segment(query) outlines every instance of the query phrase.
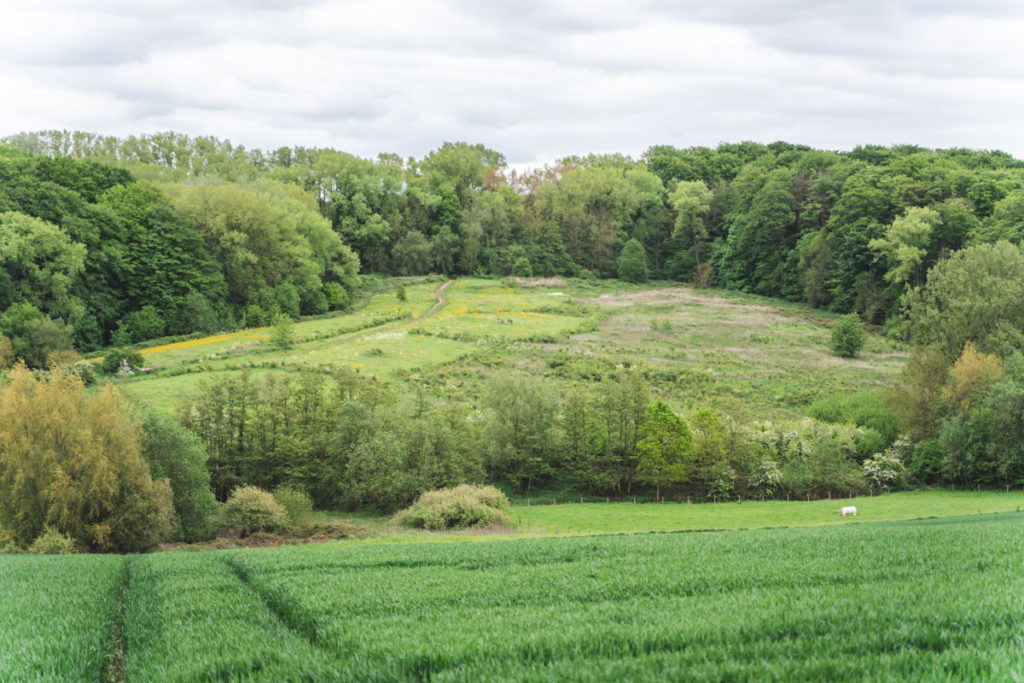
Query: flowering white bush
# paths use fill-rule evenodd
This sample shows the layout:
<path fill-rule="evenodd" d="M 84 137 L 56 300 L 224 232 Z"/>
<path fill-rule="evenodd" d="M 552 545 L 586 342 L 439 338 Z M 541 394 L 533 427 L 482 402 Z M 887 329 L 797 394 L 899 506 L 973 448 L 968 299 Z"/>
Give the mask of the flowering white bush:
<path fill-rule="evenodd" d="M 865 477 L 871 487 L 875 489 L 888 490 L 901 480 L 905 471 L 905 467 L 898 456 L 890 450 L 883 453 L 878 453 L 863 463 L 863 469 Z"/>

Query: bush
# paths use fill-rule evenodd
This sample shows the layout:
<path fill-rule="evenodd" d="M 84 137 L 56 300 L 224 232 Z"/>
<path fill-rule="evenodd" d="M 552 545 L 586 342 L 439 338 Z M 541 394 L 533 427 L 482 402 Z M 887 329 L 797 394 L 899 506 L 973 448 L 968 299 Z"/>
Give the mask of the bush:
<path fill-rule="evenodd" d="M 866 336 L 861 321 L 856 313 L 844 315 L 833 328 L 831 338 L 830 346 L 833 352 L 842 357 L 850 358 L 855 357 L 864 346 Z"/>
<path fill-rule="evenodd" d="M 862 464 L 865 478 L 872 489 L 887 491 L 899 486 L 905 474 L 905 468 L 897 455 L 890 450 L 883 453 L 879 453 Z"/>
<path fill-rule="evenodd" d="M 70 538 L 62 534 L 56 529 L 47 525 L 41 535 L 32 543 L 28 549 L 30 553 L 52 555 L 56 554 L 61 555 L 71 554 L 76 552 L 75 542 Z"/>
<path fill-rule="evenodd" d="M 270 493 L 254 486 L 243 486 L 235 489 L 229 497 L 224 506 L 225 524 L 229 529 L 237 529 L 240 535 L 244 537 L 256 532 L 271 532 L 286 529 L 289 525 L 288 512 Z"/>
<path fill-rule="evenodd" d="M 642 244 L 634 238 L 629 240 L 623 248 L 617 260 L 617 266 L 619 278 L 628 282 L 635 283 L 647 282 L 648 278 L 647 256 Z"/>
<path fill-rule="evenodd" d="M 270 334 L 269 343 L 274 349 L 281 350 L 287 350 L 291 348 L 294 343 L 294 321 L 287 314 L 279 313 L 273 317 L 271 323 L 272 329 Z"/>
<path fill-rule="evenodd" d="M 302 526 L 310 523 L 313 511 L 313 504 L 310 496 L 301 490 L 287 485 L 283 485 L 276 488 L 273 493 L 274 498 L 286 511 L 292 526 Z"/>
<path fill-rule="evenodd" d="M 505 495 L 493 486 L 463 484 L 458 486 L 423 493 L 413 505 L 395 515 L 395 521 L 401 524 L 434 530 L 474 527 L 487 527 L 506 526 L 510 524 L 510 503 Z"/>
<path fill-rule="evenodd" d="M 808 415 L 818 420 L 835 424 L 854 424 L 876 431 L 885 441 L 886 447 L 899 437 L 899 423 L 896 413 L 885 391 L 869 391 L 850 395 L 829 395 L 816 400 L 808 410 Z"/>
<path fill-rule="evenodd" d="M 102 361 L 101 367 L 104 372 L 109 375 L 120 374 L 132 374 L 143 366 L 143 359 L 140 353 L 134 349 L 128 348 L 120 347 L 111 349 L 107 352 Z"/>

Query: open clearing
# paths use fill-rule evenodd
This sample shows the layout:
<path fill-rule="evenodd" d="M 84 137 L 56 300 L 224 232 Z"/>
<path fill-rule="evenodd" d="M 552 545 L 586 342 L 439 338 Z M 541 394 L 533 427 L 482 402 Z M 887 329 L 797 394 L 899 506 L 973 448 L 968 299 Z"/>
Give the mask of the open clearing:
<path fill-rule="evenodd" d="M 244 551 L 170 552 L 141 556 L 1 557 L 0 679 L 97 680 L 107 677 L 110 660 L 127 680 L 576 680 L 1013 679 L 1024 664 L 1020 643 L 1024 513 L 1006 513 L 934 522 L 866 523 L 810 528 L 596 536 L 468 543 L 338 544 Z M 78 588 L 54 610 L 53 590 L 73 584 Z"/>
<path fill-rule="evenodd" d="M 888 384 L 904 365 L 907 356 L 901 347 L 880 336 L 870 334 L 866 350 L 856 359 L 838 359 L 826 347 L 835 316 L 798 305 L 748 295 L 677 287 L 648 288 L 612 282 L 548 282 L 538 286 L 508 286 L 498 281 L 466 278 L 453 281 L 439 298 L 440 281 L 406 283 L 407 301 L 398 301 L 391 283 L 369 298 L 363 307 L 350 314 L 298 322 L 294 328 L 295 345 L 288 352 L 268 349 L 266 328 L 156 346 L 142 351 L 152 373 L 122 381 L 130 395 L 168 410 L 197 390 L 200 379 L 224 372 L 278 372 L 304 368 L 325 369 L 347 364 L 361 372 L 404 384 L 416 384 L 441 398 L 473 401 L 492 368 L 508 367 L 559 383 L 595 381 L 618 367 L 641 366 L 655 394 L 687 410 L 703 404 L 741 420 L 797 416 L 819 396 L 878 389 Z"/>

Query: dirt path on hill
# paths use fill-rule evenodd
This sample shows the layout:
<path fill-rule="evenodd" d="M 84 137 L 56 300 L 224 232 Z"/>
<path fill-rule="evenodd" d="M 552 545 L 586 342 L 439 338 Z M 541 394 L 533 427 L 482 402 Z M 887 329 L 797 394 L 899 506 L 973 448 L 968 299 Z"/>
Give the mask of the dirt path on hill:
<path fill-rule="evenodd" d="M 418 317 L 406 320 L 401 320 L 347 334 L 342 336 L 347 340 L 351 340 L 369 336 L 380 333 L 384 330 L 389 330 L 425 320 L 432 315 L 446 303 L 444 296 L 444 290 L 455 281 L 449 279 L 435 290 L 436 302 L 429 310 L 422 315 Z"/>
<path fill-rule="evenodd" d="M 449 280 L 439 286 L 435 292 L 435 294 L 438 300 L 431 309 L 427 311 L 424 315 L 416 319 L 417 321 L 425 319 L 433 314 L 446 303 L 443 294 L 445 289 L 455 281 L 453 280 Z"/>

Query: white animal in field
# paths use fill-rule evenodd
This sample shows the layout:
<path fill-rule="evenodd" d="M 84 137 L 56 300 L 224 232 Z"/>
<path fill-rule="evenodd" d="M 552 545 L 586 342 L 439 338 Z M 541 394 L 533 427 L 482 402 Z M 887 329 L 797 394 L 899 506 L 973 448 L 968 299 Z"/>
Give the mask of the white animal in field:
<path fill-rule="evenodd" d="M 843 506 L 839 512 L 840 516 L 852 515 L 857 516 L 857 508 L 854 506 Z"/>

